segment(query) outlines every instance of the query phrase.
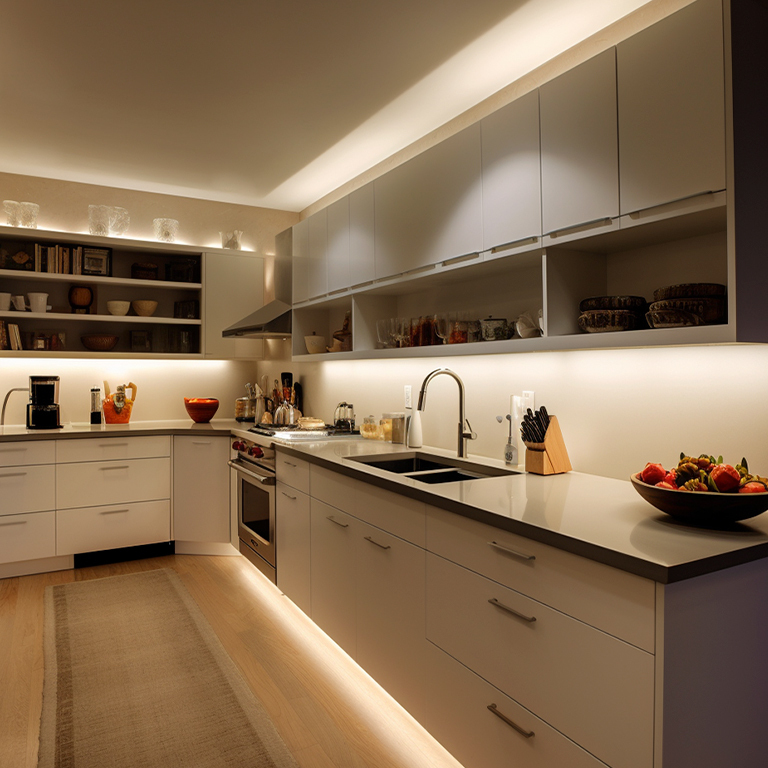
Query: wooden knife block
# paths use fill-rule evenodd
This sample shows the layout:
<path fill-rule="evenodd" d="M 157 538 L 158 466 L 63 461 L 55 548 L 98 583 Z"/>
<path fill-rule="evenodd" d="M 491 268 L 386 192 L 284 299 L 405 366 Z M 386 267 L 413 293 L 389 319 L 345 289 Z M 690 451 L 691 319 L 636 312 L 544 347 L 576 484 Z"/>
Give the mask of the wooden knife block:
<path fill-rule="evenodd" d="M 526 446 L 525 467 L 527 472 L 543 475 L 547 475 L 564 473 L 572 470 L 560 427 L 556 417 L 551 415 L 548 428 L 543 443 L 531 443 L 523 441 Z"/>

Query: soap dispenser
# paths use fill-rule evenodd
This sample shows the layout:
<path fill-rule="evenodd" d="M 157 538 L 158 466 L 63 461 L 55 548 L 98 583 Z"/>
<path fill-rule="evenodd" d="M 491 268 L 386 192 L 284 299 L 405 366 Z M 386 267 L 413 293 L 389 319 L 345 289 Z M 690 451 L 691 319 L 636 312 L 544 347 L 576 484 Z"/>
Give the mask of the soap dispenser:
<path fill-rule="evenodd" d="M 422 434 L 421 413 L 418 409 L 413 409 L 409 422 L 407 445 L 411 448 L 418 448 L 422 447 Z"/>

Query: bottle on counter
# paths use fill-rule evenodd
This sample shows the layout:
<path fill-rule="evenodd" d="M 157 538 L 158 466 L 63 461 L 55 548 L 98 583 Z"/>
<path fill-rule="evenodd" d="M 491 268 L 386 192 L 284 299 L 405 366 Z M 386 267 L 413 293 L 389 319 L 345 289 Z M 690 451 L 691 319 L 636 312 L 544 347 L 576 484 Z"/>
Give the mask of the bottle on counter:
<path fill-rule="evenodd" d="M 92 387 L 90 391 L 90 425 L 102 425 L 101 393 L 100 387 Z"/>

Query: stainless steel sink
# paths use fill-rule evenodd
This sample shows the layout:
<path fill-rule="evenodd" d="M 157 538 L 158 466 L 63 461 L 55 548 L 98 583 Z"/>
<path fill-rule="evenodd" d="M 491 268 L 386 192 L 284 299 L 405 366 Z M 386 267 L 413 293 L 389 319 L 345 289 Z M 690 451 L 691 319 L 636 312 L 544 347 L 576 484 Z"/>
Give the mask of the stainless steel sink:
<path fill-rule="evenodd" d="M 355 461 L 429 484 L 447 483 L 501 476 L 520 474 L 516 470 L 484 465 L 473 461 L 430 454 L 418 451 L 413 451 L 394 455 L 383 455 L 379 454 L 349 457 Z"/>

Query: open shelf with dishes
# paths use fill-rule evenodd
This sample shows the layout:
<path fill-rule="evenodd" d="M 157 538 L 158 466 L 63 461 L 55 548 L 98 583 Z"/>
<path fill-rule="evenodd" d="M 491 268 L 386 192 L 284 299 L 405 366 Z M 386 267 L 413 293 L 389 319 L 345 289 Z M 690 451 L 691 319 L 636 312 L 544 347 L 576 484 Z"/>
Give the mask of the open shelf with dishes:
<path fill-rule="evenodd" d="M 0 293 L 9 293 L 13 298 L 9 309 L 0 308 L 0 330 L 3 340 L 1 355 L 32 355 L 51 354 L 71 356 L 116 355 L 198 357 L 201 352 L 203 250 L 187 246 L 4 227 L 0 228 Z"/>
<path fill-rule="evenodd" d="M 728 288 L 734 281 L 728 256 L 725 192 L 681 205 L 665 208 L 643 217 L 623 215 L 609 232 L 571 237 L 563 243 L 535 239 L 510 255 L 488 252 L 458 263 L 437 264 L 433 268 L 359 286 L 336 295 L 308 301 L 294 307 L 293 360 L 426 357 L 595 348 L 721 343 L 736 342 L 734 295 Z M 641 296 L 651 303 L 655 291 L 678 284 L 695 282 L 723 285 L 723 317 L 700 325 L 689 325 L 684 321 L 669 327 L 648 327 L 645 317 L 648 307 L 642 307 L 635 329 L 588 332 L 579 325 L 581 301 L 594 296 Z M 308 355 L 303 335 L 325 333 L 327 337 L 345 311 L 351 311 L 353 344 L 351 351 Z M 458 321 L 459 333 L 443 341 L 434 324 L 447 316 Z M 483 326 L 489 317 L 506 321 L 507 332 L 488 330 L 483 340 Z M 525 315 L 522 331 L 531 335 L 524 339 L 516 329 L 516 321 Z M 423 344 L 413 344 L 417 335 Z"/>

